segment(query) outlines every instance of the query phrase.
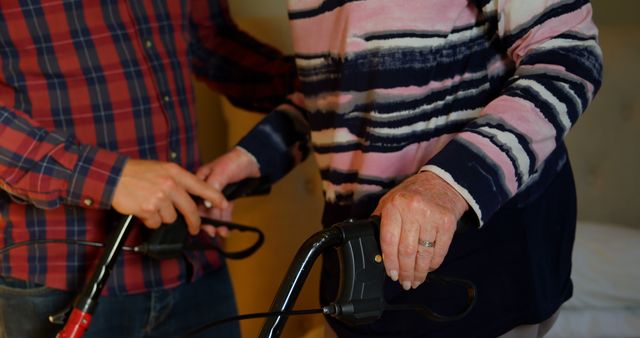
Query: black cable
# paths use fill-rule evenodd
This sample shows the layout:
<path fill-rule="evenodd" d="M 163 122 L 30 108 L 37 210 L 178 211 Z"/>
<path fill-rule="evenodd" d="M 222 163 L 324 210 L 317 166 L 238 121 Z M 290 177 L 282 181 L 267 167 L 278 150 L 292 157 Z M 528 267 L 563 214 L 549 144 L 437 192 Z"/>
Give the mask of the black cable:
<path fill-rule="evenodd" d="M 177 247 L 173 244 L 162 244 L 150 246 L 144 245 L 139 245 L 134 247 L 126 246 L 121 247 L 124 251 L 143 255 L 151 257 L 155 257 L 154 253 L 166 251 L 200 251 L 215 250 L 223 256 L 229 259 L 243 259 L 255 253 L 264 240 L 262 237 L 261 240 L 248 249 L 235 252 L 228 252 L 215 245 L 210 245 L 202 244 L 182 246 L 182 243 Z M 30 240 L 13 243 L 0 248 L 0 256 L 6 254 L 10 251 L 22 247 L 49 244 L 79 245 L 100 248 L 104 248 L 104 243 L 91 241 L 71 239 L 46 239 L 44 240 Z"/>
<path fill-rule="evenodd" d="M 152 232 L 151 238 L 159 235 L 159 239 L 147 241 L 133 247 L 127 246 L 122 246 L 124 251 L 140 254 L 156 259 L 162 259 L 178 257 L 185 251 L 201 251 L 214 250 L 224 257 L 229 259 L 238 260 L 246 258 L 255 253 L 262 245 L 265 239 L 264 233 L 258 228 L 235 223 L 228 221 L 213 219 L 202 217 L 203 224 L 214 224 L 217 226 L 224 226 L 233 231 L 248 232 L 252 232 L 257 233 L 258 237 L 255 243 L 249 247 L 243 250 L 233 252 L 229 252 L 212 243 L 190 242 L 187 239 L 187 235 L 186 225 L 183 218 L 179 217 L 173 224 L 165 224 L 159 229 Z M 104 243 L 92 241 L 73 239 L 45 239 L 41 240 L 30 240 L 8 244 L 7 246 L 0 248 L 0 256 L 16 248 L 33 245 L 42 245 L 52 243 L 56 243 L 70 245 L 79 245 L 102 248 L 105 247 Z"/>
<path fill-rule="evenodd" d="M 3 255 L 12 250 L 20 247 L 34 245 L 41 245 L 53 243 L 71 245 L 80 245 L 93 247 L 104 248 L 104 243 L 83 240 L 69 239 L 45 239 L 43 240 L 32 240 L 17 242 L 8 245 L 0 249 L 0 256 Z M 122 250 L 133 252 L 134 248 L 128 246 L 124 246 Z"/>
<path fill-rule="evenodd" d="M 196 329 L 189 332 L 181 338 L 188 338 L 204 332 L 216 326 L 224 324 L 230 322 L 243 320 L 250 319 L 270 317 L 280 316 L 284 315 L 288 316 L 295 315 L 299 315 L 320 314 L 324 313 L 326 314 L 328 310 L 325 308 L 314 309 L 296 310 L 286 311 L 270 312 L 254 313 L 235 316 L 223 319 L 210 322 Z"/>

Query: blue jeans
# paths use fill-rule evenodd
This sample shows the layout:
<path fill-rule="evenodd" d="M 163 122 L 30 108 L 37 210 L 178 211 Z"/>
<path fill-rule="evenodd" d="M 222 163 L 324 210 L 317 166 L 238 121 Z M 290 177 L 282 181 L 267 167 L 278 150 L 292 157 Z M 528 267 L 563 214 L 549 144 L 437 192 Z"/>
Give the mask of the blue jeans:
<path fill-rule="evenodd" d="M 96 311 L 84 338 L 110 338 L 114 337 L 133 338 L 160 338 L 179 337 L 194 329 L 214 320 L 230 317 L 237 314 L 235 301 L 229 275 L 226 266 L 209 273 L 193 283 L 181 285 L 177 288 L 130 295 L 101 297 Z M 48 323 L 48 316 L 57 313 L 71 303 L 75 295 L 71 293 L 53 289 L 27 282 L 0 276 L 0 338 L 35 338 L 54 337 L 62 327 Z M 196 337 L 209 337 L 240 338 L 240 329 L 237 321 L 212 328 Z"/>

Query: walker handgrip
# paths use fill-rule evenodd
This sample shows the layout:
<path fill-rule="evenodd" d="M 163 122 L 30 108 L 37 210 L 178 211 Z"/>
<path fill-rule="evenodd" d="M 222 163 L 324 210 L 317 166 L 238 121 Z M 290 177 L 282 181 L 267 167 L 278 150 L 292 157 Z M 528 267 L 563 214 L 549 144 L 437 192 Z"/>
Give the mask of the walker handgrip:
<path fill-rule="evenodd" d="M 341 280 L 337 297 L 333 304 L 337 311 L 332 315 L 338 319 L 349 324 L 354 325 L 370 323 L 380 318 L 385 308 L 383 288 L 385 279 L 385 272 L 378 238 L 379 228 L 379 217 L 375 216 L 369 219 L 359 220 L 349 220 L 333 225 L 343 231 L 344 244 L 338 247 L 341 271 L 340 276 Z"/>

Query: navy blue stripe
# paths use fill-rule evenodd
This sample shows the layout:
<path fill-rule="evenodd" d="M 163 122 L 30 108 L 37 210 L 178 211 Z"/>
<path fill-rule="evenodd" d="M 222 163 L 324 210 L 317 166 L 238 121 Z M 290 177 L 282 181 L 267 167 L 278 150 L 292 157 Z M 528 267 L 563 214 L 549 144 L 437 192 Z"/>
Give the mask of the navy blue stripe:
<path fill-rule="evenodd" d="M 170 57 L 169 60 L 175 85 L 174 87 L 178 96 L 173 102 L 179 106 L 180 114 L 174 114 L 176 119 L 181 118 L 184 122 L 181 124 L 185 127 L 186 147 L 186 155 L 187 163 L 184 164 L 188 170 L 192 171 L 196 170 L 195 155 L 196 144 L 195 132 L 192 127 L 196 124 L 192 120 L 191 112 L 186 90 L 186 85 L 182 78 L 183 71 L 182 66 L 177 57 Z M 171 19 L 168 13 L 167 3 L 153 2 L 154 8 L 159 25 L 158 28 L 164 49 L 169 56 L 176 56 L 178 53 L 174 39 L 182 36 L 185 34 L 175 34 Z M 178 153 L 178 158 L 183 158 L 180 152 L 184 149 L 180 145 L 181 141 L 179 137 L 180 131 L 177 127 L 180 125 L 177 120 L 173 124 L 176 128 L 172 128 L 170 143 L 172 150 Z"/>
<path fill-rule="evenodd" d="M 530 175 L 536 170 L 536 159 L 537 157 L 534 151 L 531 147 L 531 142 L 526 136 L 519 132 L 512 130 L 509 126 L 505 125 L 501 122 L 492 121 L 485 124 L 484 125 L 503 131 L 510 133 L 516 139 L 518 143 L 524 151 L 530 163 L 528 168 L 526 168 L 528 174 Z M 511 147 L 509 146 L 501 146 L 501 141 L 497 139 L 494 135 L 491 134 L 492 142 L 502 150 L 510 158 L 512 163 L 518 163 L 517 160 L 510 151 Z M 488 136 L 479 129 L 483 126 L 478 126 L 478 119 L 477 121 L 470 124 L 465 130 L 482 134 L 486 137 Z M 523 178 L 518 174 L 518 181 L 523 184 Z"/>
<path fill-rule="evenodd" d="M 566 14 L 576 11 L 589 4 L 589 0 L 578 0 L 568 3 L 561 3 L 550 7 L 543 13 L 537 15 L 533 21 L 519 28 L 519 30 L 511 34 L 501 37 L 508 49 L 515 43 L 531 31 L 532 28 L 543 24 L 547 21 Z"/>
<path fill-rule="evenodd" d="M 508 157 L 513 168 L 518 186 L 522 185 L 524 181 L 524 177 L 519 169 L 523 169 L 526 170 L 525 174 L 529 174 L 535 170 L 535 156 L 528 157 L 534 155 L 530 150 L 528 141 L 516 133 L 513 133 L 503 125 L 495 123 L 488 123 L 486 126 L 495 128 L 504 132 L 508 132 L 518 140 L 518 144 L 524 149 L 527 154 L 530 164 L 528 168 L 521 168 L 517 165 L 518 161 L 516 156 L 512 151 L 512 146 L 508 144 L 503 143 L 495 134 L 479 129 L 467 130 L 470 132 L 479 135 L 488 140 L 492 145 L 500 150 L 504 155 Z M 522 142 L 527 142 L 526 145 Z"/>
<path fill-rule="evenodd" d="M 340 91 L 344 92 L 412 86 L 423 86 L 432 81 L 441 81 L 450 78 L 456 74 L 485 71 L 489 60 L 497 54 L 496 48 L 492 47 L 493 42 L 488 42 L 483 36 L 463 43 L 453 44 L 435 50 L 426 48 L 422 49 L 410 48 L 384 50 L 374 53 L 368 51 L 348 56 L 344 58 L 331 57 L 326 59 L 326 65 L 299 69 L 298 73 L 301 79 L 301 90 L 305 95 L 314 96 L 324 92 Z M 319 80 L 309 80 L 305 78 L 319 76 Z"/>
<path fill-rule="evenodd" d="M 68 262 L 66 269 L 66 274 L 68 278 L 69 287 L 74 288 L 79 286 L 74 283 L 80 283 L 87 277 L 83 274 L 88 273 L 88 268 L 85 264 L 87 257 L 87 248 L 83 246 L 71 245 L 67 247 L 67 253 L 66 262 Z M 84 212 L 74 207 L 65 207 L 66 220 L 65 229 L 65 238 L 74 239 L 86 240 L 87 231 L 86 226 L 87 226 Z M 88 166 L 81 166 L 77 168 L 77 179 L 76 184 L 82 186 L 88 171 Z M 77 201 L 81 199 L 81 191 L 70 191 L 68 196 L 69 200 L 73 200 Z M 80 163 L 84 162 L 84 155 L 79 159 Z M 71 263 L 78 262 L 78 264 Z"/>
<path fill-rule="evenodd" d="M 9 206 L 11 202 L 11 198 L 7 192 L 0 190 L 0 214 L 4 223 L 2 231 L 2 239 L 0 242 L 0 247 L 4 247 L 15 242 L 12 235 L 12 231 L 14 226 L 9 215 Z M 0 255 L 0 274 L 5 276 L 10 275 L 12 271 L 11 262 L 9 254 Z"/>
<path fill-rule="evenodd" d="M 482 9 L 483 8 L 493 0 L 471 0 L 468 2 L 470 2 L 475 5 L 478 9 Z"/>
<path fill-rule="evenodd" d="M 384 189 L 389 189 L 393 187 L 399 183 L 394 180 L 384 180 L 372 178 L 364 177 L 360 177 L 358 172 L 355 171 L 351 172 L 344 172 L 333 169 L 324 169 L 320 171 L 322 179 L 337 185 L 345 183 L 354 183 L 368 185 L 374 185 L 380 187 Z"/>
<path fill-rule="evenodd" d="M 289 11 L 289 16 L 290 20 L 295 20 L 309 18 L 317 16 L 322 14 L 328 12 L 332 11 L 348 3 L 360 1 L 364 0 L 324 0 L 321 5 L 316 8 L 306 10 L 294 11 Z"/>
<path fill-rule="evenodd" d="M 322 146 L 314 145 L 313 148 L 315 152 L 319 154 L 349 152 L 359 150 L 365 152 L 373 152 L 384 153 L 397 152 L 412 144 L 428 141 L 434 138 L 447 134 L 458 132 L 469 122 L 465 120 L 461 120 L 428 131 L 420 130 L 414 132 L 401 135 L 381 136 L 369 133 L 364 126 L 360 126 L 362 131 L 357 133 L 368 141 L 364 143 L 360 142 L 356 143 Z"/>
<path fill-rule="evenodd" d="M 46 247 L 38 245 L 28 246 L 28 257 L 29 276 L 44 284 L 45 278 L 47 271 L 47 260 Z M 29 234 L 29 240 L 36 240 L 45 239 L 46 235 L 46 227 L 45 210 L 31 206 L 26 209 L 32 214 L 26 218 L 27 222 L 27 226 L 26 228 Z"/>
<path fill-rule="evenodd" d="M 88 275 L 89 269 L 86 262 L 87 258 L 87 247 L 78 245 L 67 245 L 66 263 L 67 288 L 71 290 L 79 288 Z M 86 234 L 85 228 L 86 224 L 85 214 L 80 208 L 70 207 L 65 207 L 65 217 L 66 221 L 65 228 L 65 238 L 72 239 L 80 239 L 85 240 Z"/>
<path fill-rule="evenodd" d="M 111 96 L 109 92 L 103 68 L 99 61 L 98 52 L 92 38 L 92 35 L 85 21 L 83 5 L 80 1 L 64 2 L 65 11 L 69 28 L 69 32 L 72 38 L 78 60 L 87 85 L 89 95 L 96 134 L 96 146 L 110 150 L 117 150 L 118 146 L 116 138 L 113 110 L 111 102 Z"/>
<path fill-rule="evenodd" d="M 45 15 L 40 2 L 36 0 L 31 2 L 28 6 L 24 6 L 22 10 L 30 35 L 36 48 L 38 64 L 41 72 L 46 79 L 49 94 L 50 102 L 51 115 L 53 119 L 55 128 L 71 134 L 74 132 L 74 126 L 70 104 L 68 87 L 57 61 L 58 57 L 53 46 L 53 42 L 48 27 L 48 23 L 45 19 Z"/>
<path fill-rule="evenodd" d="M 20 61 L 18 52 L 10 37 L 8 28 L 2 11 L 0 11 L 0 63 L 2 63 L 2 68 L 3 78 L 9 86 L 13 87 L 15 91 L 14 96 L 14 108 L 29 114 L 31 113 L 31 101 L 24 86 L 25 84 L 25 78 L 20 69 L 19 65 Z"/>
<path fill-rule="evenodd" d="M 572 125 L 575 123 L 582 113 L 582 107 L 587 107 L 588 97 L 585 96 L 587 89 L 583 86 L 576 90 L 574 90 L 575 95 L 569 92 L 567 88 L 560 84 L 575 84 L 561 81 L 552 80 L 545 76 L 541 75 L 538 75 L 533 77 L 527 77 L 543 85 L 548 90 L 561 102 L 567 106 L 567 113 Z"/>
<path fill-rule="evenodd" d="M 437 117 L 449 115 L 452 111 L 469 110 L 484 107 L 492 98 L 497 89 L 488 88 L 471 95 L 456 97 L 457 93 L 469 90 L 476 90 L 488 83 L 485 75 L 481 78 L 461 82 L 454 86 L 431 92 L 424 96 L 411 100 L 407 99 L 394 102 L 369 102 L 355 105 L 350 111 L 342 112 L 313 112 L 308 115 L 313 130 L 319 130 L 336 127 L 344 127 L 345 121 L 365 119 L 370 127 L 399 127 Z M 413 116 L 398 118 L 391 120 L 385 120 L 383 115 L 410 110 L 416 112 Z M 374 111 L 381 115 L 381 121 L 359 115 L 351 117 L 351 113 L 367 113 Z M 424 112 L 419 112 L 419 107 L 441 102 L 441 107 L 431 108 Z"/>
<path fill-rule="evenodd" d="M 160 56 L 155 45 L 150 48 L 145 49 L 147 58 L 152 69 L 154 79 L 154 83 L 158 92 L 158 98 L 163 106 L 163 111 L 168 119 L 169 135 L 169 143 L 172 148 L 176 148 L 174 140 L 179 134 L 177 118 L 174 106 L 175 102 L 175 98 L 170 88 L 169 81 L 164 66 L 164 61 Z M 140 37 L 144 40 L 150 40 L 154 33 L 151 27 L 150 16 L 141 2 L 134 1 L 129 3 L 135 18 Z M 172 99 L 167 103 L 160 98 L 166 96 Z M 156 17 L 159 24 L 159 18 Z M 179 149 L 171 149 L 176 151 Z"/>
<path fill-rule="evenodd" d="M 589 90 L 583 83 L 569 77 L 553 74 L 536 74 L 532 75 L 526 75 L 520 78 L 530 79 L 540 83 L 548 82 L 552 82 L 553 86 L 549 88 L 556 95 L 560 96 L 562 102 L 573 104 L 573 100 L 579 100 L 582 107 L 586 107 L 589 103 Z M 569 88 L 575 95 L 568 93 L 566 88 L 560 88 L 560 83 L 567 85 Z M 582 113 L 576 106 L 576 108 L 578 115 Z"/>
<path fill-rule="evenodd" d="M 385 40 L 404 38 L 419 38 L 423 39 L 434 38 L 445 38 L 452 34 L 462 33 L 462 32 L 475 29 L 484 25 L 490 21 L 495 22 L 497 18 L 495 15 L 488 15 L 480 18 L 472 24 L 458 26 L 448 31 L 400 31 L 380 33 L 371 33 L 361 36 L 362 39 L 366 41 Z"/>
<path fill-rule="evenodd" d="M 594 85 L 594 95 L 599 89 L 601 84 L 602 70 L 602 65 L 600 56 L 596 54 L 593 48 L 588 46 L 582 47 L 571 46 L 573 47 L 558 47 L 540 52 L 532 53 L 526 57 L 521 62 L 522 65 L 551 64 L 562 66 L 568 72 L 584 79 Z"/>
<path fill-rule="evenodd" d="M 130 39 L 122 17 L 118 10 L 117 4 L 110 0 L 102 0 L 101 2 L 103 17 L 106 25 L 112 33 L 111 36 L 121 64 L 121 67 L 125 70 L 123 74 L 127 81 L 127 88 L 133 110 L 134 119 L 139 155 L 142 159 L 157 159 L 158 155 L 155 146 L 156 143 L 151 116 L 151 103 L 150 96 L 144 82 L 144 75 L 139 64 L 133 43 Z"/>

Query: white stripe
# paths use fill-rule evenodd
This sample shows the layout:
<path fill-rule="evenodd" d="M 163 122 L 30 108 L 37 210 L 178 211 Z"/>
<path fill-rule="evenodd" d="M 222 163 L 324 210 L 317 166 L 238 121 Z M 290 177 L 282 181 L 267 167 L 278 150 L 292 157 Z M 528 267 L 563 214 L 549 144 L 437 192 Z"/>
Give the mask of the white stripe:
<path fill-rule="evenodd" d="M 519 143 L 517 138 L 510 132 L 488 126 L 484 126 L 477 129 L 487 134 L 492 135 L 504 145 L 508 147 L 510 150 L 509 154 L 515 157 L 516 162 L 515 165 L 519 173 L 523 177 L 523 181 L 527 180 L 529 176 L 528 173 L 528 169 L 531 163 L 531 160 L 527 154 L 523 146 Z"/>
<path fill-rule="evenodd" d="M 571 126 L 571 122 L 568 115 L 568 110 L 566 105 L 556 97 L 552 93 L 539 83 L 533 80 L 527 79 L 519 79 L 514 85 L 514 87 L 528 87 L 532 89 L 538 93 L 541 97 L 547 101 L 553 106 L 559 120 L 563 124 L 564 130 L 561 132 L 566 132 Z"/>

